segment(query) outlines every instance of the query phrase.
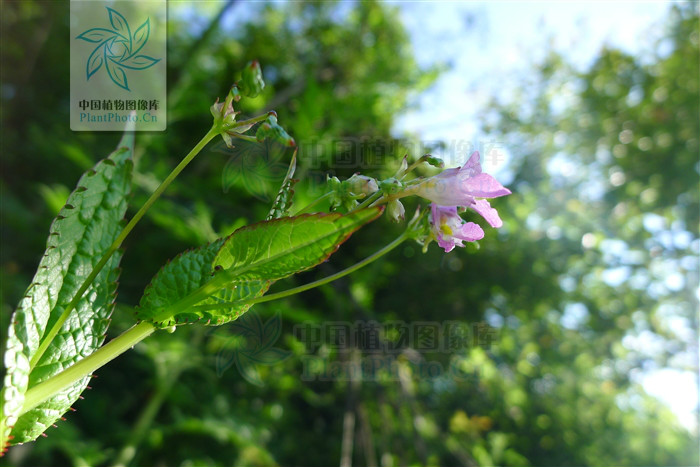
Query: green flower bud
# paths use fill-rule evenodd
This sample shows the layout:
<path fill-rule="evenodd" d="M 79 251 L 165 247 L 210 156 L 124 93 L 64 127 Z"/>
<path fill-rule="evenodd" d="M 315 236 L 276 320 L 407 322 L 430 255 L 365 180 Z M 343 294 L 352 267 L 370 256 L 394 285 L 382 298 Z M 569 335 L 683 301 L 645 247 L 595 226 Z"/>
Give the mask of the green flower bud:
<path fill-rule="evenodd" d="M 440 168 L 444 168 L 444 161 L 440 158 L 429 155 L 426 155 L 422 157 L 424 157 L 426 162 L 430 165 L 434 167 Z"/>
<path fill-rule="evenodd" d="M 242 78 L 238 85 L 242 94 L 247 97 L 256 97 L 261 93 L 265 86 L 260 65 L 257 61 L 251 61 L 244 69 L 242 73 Z"/>
<path fill-rule="evenodd" d="M 286 146 L 294 147 L 296 144 L 294 140 L 277 122 L 277 118 L 276 113 L 270 112 L 267 119 L 258 127 L 256 134 L 256 139 L 261 142 L 268 138 L 271 138 Z"/>

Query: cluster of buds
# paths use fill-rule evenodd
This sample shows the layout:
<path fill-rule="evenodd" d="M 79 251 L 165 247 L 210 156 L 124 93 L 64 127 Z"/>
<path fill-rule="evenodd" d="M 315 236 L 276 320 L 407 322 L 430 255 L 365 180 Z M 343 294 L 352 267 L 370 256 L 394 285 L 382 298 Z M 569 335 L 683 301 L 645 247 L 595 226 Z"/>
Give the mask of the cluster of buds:
<path fill-rule="evenodd" d="M 475 151 L 462 167 L 446 169 L 435 176 L 404 182 L 403 178 L 420 163 L 427 163 L 433 166 L 442 168 L 444 163 L 439 159 L 428 155 L 424 156 L 409 167 L 405 157 L 395 176 L 379 182 L 357 174 L 350 179 L 342 182 L 335 178 L 329 180 L 336 205 L 351 209 L 357 205 L 356 199 L 374 193 L 376 198 L 375 203 L 387 203 L 386 211 L 391 220 L 398 222 L 405 219 L 405 209 L 400 199 L 408 196 L 415 195 L 431 201 L 431 207 L 423 235 L 417 237 L 426 247 L 432 241 L 437 241 L 438 245 L 447 252 L 452 251 L 456 246 L 463 247 L 465 242 L 473 242 L 484 238 L 484 231 L 477 223 L 464 221 L 459 213 L 471 209 L 478 213 L 494 228 L 500 228 L 503 224 L 497 212 L 485 198 L 494 198 L 507 195 L 511 192 L 490 175 L 482 172 L 479 153 Z M 354 192 L 348 189 L 349 185 L 363 178 L 371 180 L 372 184 L 365 185 L 365 189 Z"/>
<path fill-rule="evenodd" d="M 446 169 L 434 176 L 405 181 L 406 176 L 419 165 L 425 163 L 441 169 L 445 166 L 443 161 L 427 153 L 409 166 L 407 157 L 403 158 L 401 165 L 393 177 L 380 181 L 364 175 L 355 174 L 344 182 L 333 176 L 327 178 L 331 208 L 348 211 L 370 205 L 387 204 L 386 213 L 393 222 L 405 221 L 405 208 L 400 199 L 415 195 L 431 201 L 431 208 L 428 216 L 420 216 L 424 221 L 423 234 L 414 237 L 426 246 L 433 240 L 448 253 L 457 246 L 463 247 L 465 242 L 473 242 L 484 238 L 484 230 L 477 223 L 464 221 L 459 214 L 470 209 L 478 213 L 494 228 L 502 227 L 502 222 L 497 212 L 486 199 L 509 195 L 511 192 L 490 175 L 482 172 L 479 153 L 475 151 L 462 167 Z M 224 102 L 217 101 L 211 108 L 215 126 L 228 146 L 232 147 L 235 138 L 253 142 L 261 142 L 271 139 L 285 146 L 295 146 L 294 139 L 278 124 L 277 115 L 274 111 L 247 120 L 236 121 L 238 113 L 234 108 L 234 102 L 239 102 L 242 97 L 256 97 L 264 90 L 265 86 L 260 66 L 256 60 L 247 65 L 243 71 L 241 80 L 233 85 Z M 246 135 L 255 125 L 258 125 L 254 136 Z M 412 226 L 419 221 L 411 221 Z"/>
<path fill-rule="evenodd" d="M 237 121 L 236 116 L 241 113 L 234 110 L 233 102 L 239 102 L 242 97 L 254 98 L 262 92 L 265 86 L 260 66 L 257 61 L 252 61 L 243 69 L 241 81 L 234 83 L 224 102 L 216 101 L 210 109 L 213 116 L 215 126 L 229 148 L 233 148 L 233 140 L 237 138 L 252 142 L 261 142 L 267 139 L 271 139 L 285 146 L 291 147 L 295 146 L 295 140 L 278 124 L 276 112 L 272 111 L 267 113 L 247 120 Z M 262 121 L 258 127 L 255 136 L 245 135 L 251 128 Z"/>

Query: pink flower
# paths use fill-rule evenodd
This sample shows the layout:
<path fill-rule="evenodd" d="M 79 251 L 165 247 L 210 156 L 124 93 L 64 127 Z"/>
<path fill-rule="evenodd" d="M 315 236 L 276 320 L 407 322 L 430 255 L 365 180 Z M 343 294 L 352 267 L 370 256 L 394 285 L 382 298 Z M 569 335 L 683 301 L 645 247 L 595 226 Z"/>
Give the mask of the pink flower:
<path fill-rule="evenodd" d="M 510 190 L 504 187 L 494 178 L 490 174 L 482 173 L 479 161 L 479 152 L 475 151 L 465 165 L 460 168 L 447 169 L 435 176 L 428 178 L 409 190 L 411 194 L 415 194 L 427 199 L 441 206 L 460 206 L 471 207 L 481 214 L 492 226 L 496 227 L 493 222 L 501 224 L 497 214 L 486 201 L 476 201 L 475 197 L 486 198 L 493 198 L 511 194 Z"/>
<path fill-rule="evenodd" d="M 440 247 L 444 248 L 445 252 L 449 252 L 456 246 L 464 247 L 463 241 L 471 242 L 479 240 L 484 237 L 484 232 L 480 226 L 472 222 L 466 222 L 459 216 L 456 206 L 442 206 L 432 203 L 431 208 L 432 219 L 431 222 L 433 232 Z"/>

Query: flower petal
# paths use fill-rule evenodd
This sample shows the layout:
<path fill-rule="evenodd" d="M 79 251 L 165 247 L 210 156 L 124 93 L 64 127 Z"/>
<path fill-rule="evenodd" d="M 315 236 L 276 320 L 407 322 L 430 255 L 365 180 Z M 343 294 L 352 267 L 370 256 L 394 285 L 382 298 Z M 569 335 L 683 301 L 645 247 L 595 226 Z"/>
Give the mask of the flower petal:
<path fill-rule="evenodd" d="M 455 242 L 453 238 L 448 239 L 444 239 L 440 234 L 437 239 L 437 242 L 439 246 L 445 250 L 445 252 L 449 252 L 453 250 L 455 246 Z"/>
<path fill-rule="evenodd" d="M 511 191 L 504 187 L 494 178 L 490 175 L 485 173 L 480 173 L 463 181 L 463 187 L 466 192 L 473 196 L 477 197 L 494 198 L 511 194 Z"/>
<path fill-rule="evenodd" d="M 462 240 L 470 242 L 481 240 L 484 236 L 484 231 L 479 225 L 472 222 L 467 222 L 461 226 L 460 231 L 454 236 Z"/>
<path fill-rule="evenodd" d="M 460 177 L 463 179 L 475 176 L 483 172 L 480 163 L 480 155 L 478 151 L 474 151 L 467 162 L 460 170 Z"/>
<path fill-rule="evenodd" d="M 492 208 L 487 200 L 480 199 L 482 200 L 475 200 L 473 204 L 469 206 L 482 216 L 491 226 L 496 228 L 500 228 L 503 224 L 496 209 Z"/>
<path fill-rule="evenodd" d="M 473 196 L 464 190 L 458 172 L 460 170 L 455 168 L 446 170 L 438 175 L 430 178 L 417 185 L 412 189 L 412 193 L 427 199 L 442 206 L 469 206 L 473 201 Z"/>

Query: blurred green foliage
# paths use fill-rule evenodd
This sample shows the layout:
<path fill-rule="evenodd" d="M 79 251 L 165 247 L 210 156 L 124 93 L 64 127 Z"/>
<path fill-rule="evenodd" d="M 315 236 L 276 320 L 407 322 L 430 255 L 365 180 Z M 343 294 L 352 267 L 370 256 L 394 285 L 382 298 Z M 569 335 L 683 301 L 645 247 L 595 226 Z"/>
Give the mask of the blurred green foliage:
<path fill-rule="evenodd" d="M 511 152 L 512 196 L 495 201 L 506 225 L 499 231 L 489 230 L 478 251 L 445 253 L 433 247 L 423 256 L 418 245 L 408 245 L 346 279 L 284 301 L 256 305 L 253 309 L 266 322 L 280 311 L 282 331 L 276 346 L 292 354 L 282 362 L 256 366 L 263 387 L 250 383 L 233 367 L 220 366 L 223 349 L 240 346 L 234 325 L 213 329 L 191 326 L 156 335 L 99 371 L 91 392 L 46 439 L 11 449 L 2 465 L 111 465 L 118 460 L 135 465 L 468 465 L 698 465 L 697 434 L 688 433 L 665 406 L 644 393 L 636 378 L 642 370 L 667 365 L 698 371 L 688 346 L 697 339 L 698 159 L 699 114 L 697 5 L 674 6 L 658 48 L 639 58 L 611 48 L 602 50 L 590 70 L 577 70 L 554 51 L 522 83 L 521 92 L 508 102 L 493 102 L 484 130 L 499 139 Z M 344 178 L 361 169 L 368 175 L 389 176 L 403 155 L 390 133 L 396 115 L 438 76 L 439 69 L 419 69 L 395 7 L 379 3 L 292 3 L 286 6 L 228 2 L 195 7 L 184 2 L 170 4 L 168 131 L 137 134 L 135 191 L 130 214 L 210 126 L 209 106 L 226 92 L 248 60 L 259 59 L 268 86 L 242 109 L 245 117 L 271 108 L 300 146 L 296 202 L 301 206 L 315 198 L 327 173 Z M 30 280 L 44 248 L 49 223 L 82 172 L 113 147 L 120 135 L 70 132 L 68 121 L 68 3 L 23 1 L 2 5 L 2 181 L 1 311 L 4 323 Z M 276 145 L 240 144 L 232 151 L 219 142 L 203 152 L 159 200 L 126 243 L 119 300 L 110 335 L 116 335 L 134 322 L 128 307 L 136 304 L 147 282 L 168 258 L 266 216 L 292 153 Z M 395 359 L 395 374 L 382 373 L 375 381 L 304 380 L 304 364 L 310 357 L 345 363 L 368 357 L 357 349 L 308 348 L 293 327 L 304 323 L 353 322 L 487 322 L 496 328 L 493 343 L 448 353 L 405 350 Z M 355 235 L 329 263 L 284 284 L 292 286 L 331 274 L 361 259 L 396 237 L 402 228 L 381 220 Z M 419 374 L 422 361 L 460 370 L 434 378 Z M 634 341 L 649 335 L 660 351 L 650 352 Z M 690 332 L 682 335 L 668 324 L 673 316 Z"/>

